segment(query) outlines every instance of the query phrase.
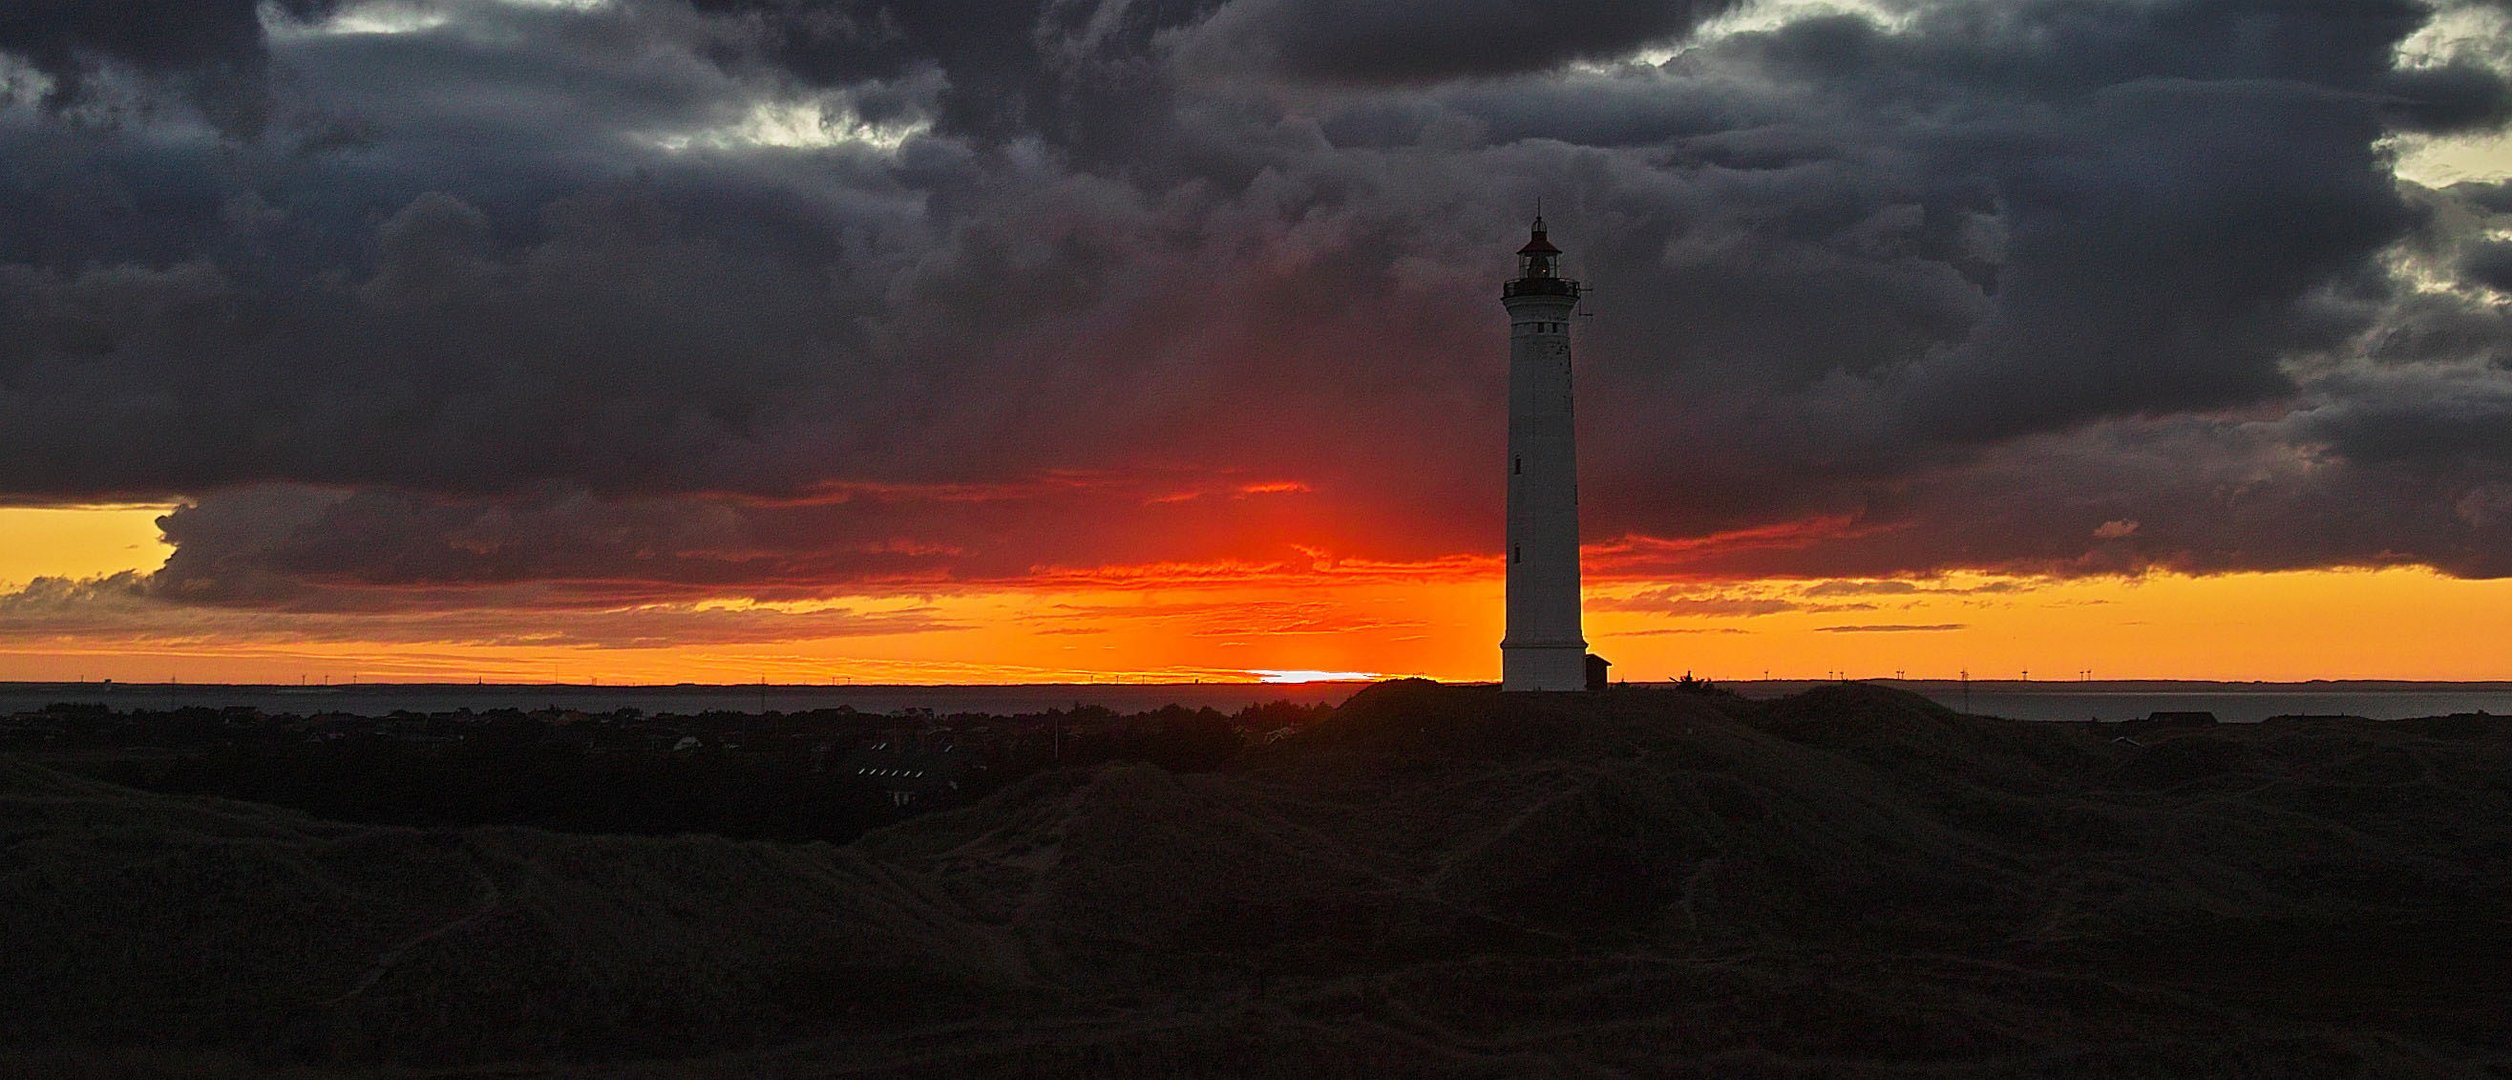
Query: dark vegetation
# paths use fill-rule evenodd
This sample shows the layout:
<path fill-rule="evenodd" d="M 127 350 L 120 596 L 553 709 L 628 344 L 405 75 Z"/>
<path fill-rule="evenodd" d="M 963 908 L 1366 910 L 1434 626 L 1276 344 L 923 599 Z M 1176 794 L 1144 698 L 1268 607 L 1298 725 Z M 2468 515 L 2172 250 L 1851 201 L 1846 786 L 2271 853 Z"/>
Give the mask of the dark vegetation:
<path fill-rule="evenodd" d="M 1029 769 L 976 801 L 868 831 L 849 845 L 583 835 L 513 827 L 415 829 L 343 824 L 250 804 L 150 794 L 0 755 L 0 1045 L 39 1075 L 225 1075 L 946 1076 L 2506 1076 L 2512 1067 L 2512 719 L 2471 715 L 2396 722 L 2314 717 L 2247 725 L 2032 724 L 1956 715 L 1907 693 L 1844 685 L 1767 703 L 1663 689 L 1532 697 L 1400 682 L 1373 688 L 1286 738 L 1248 723 L 1190 771 L 1113 751 L 1090 766 Z M 46 760 L 113 761 L 55 745 Z"/>
<path fill-rule="evenodd" d="M 698 832 L 747 839 L 842 841 L 916 813 L 964 803 L 1039 771 L 1129 760 L 1187 773 L 1217 768 L 1250 743 L 1309 723 L 1329 708 L 1277 702 L 1228 713 L 1174 707 L 1123 716 L 1097 705 L 1014 716 L 861 713 L 843 708 L 796 713 L 586 714 L 566 711 L 304 716 L 201 707 L 115 712 L 95 705 L 65 704 L 0 722 L 0 750 L 144 790 L 260 801 L 347 822 L 425 827 L 517 825 L 571 832 L 653 835 Z M 910 788 L 858 772 L 874 745 L 911 752 L 950 780 Z M 912 797 L 902 806 L 894 786 Z"/>

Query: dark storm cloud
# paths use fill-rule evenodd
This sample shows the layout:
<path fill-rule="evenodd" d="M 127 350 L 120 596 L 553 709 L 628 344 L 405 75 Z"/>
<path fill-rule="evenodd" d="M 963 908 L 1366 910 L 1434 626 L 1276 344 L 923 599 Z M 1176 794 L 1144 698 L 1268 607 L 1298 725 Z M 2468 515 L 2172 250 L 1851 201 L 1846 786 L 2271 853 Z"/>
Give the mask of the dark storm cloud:
<path fill-rule="evenodd" d="M 2512 242 L 2493 242 L 2474 246 L 2462 262 L 2462 272 L 2471 280 L 2502 292 L 2512 293 Z"/>
<path fill-rule="evenodd" d="M 2512 468 L 2512 384 L 2505 383 L 2498 368 L 2425 368 L 2367 373 L 2332 382 L 2328 402 L 2298 415 L 2293 422 L 2296 435 L 2332 450 L 2351 463 L 2374 466 L 2413 464 L 2426 469 Z"/>
<path fill-rule="evenodd" d="M 1902 477 L 1958 473 L 1984 443 L 2010 454 L 2014 439 L 2100 420 L 2266 406 L 2301 392 L 2292 359 L 2351 351 L 2387 304 L 2413 302 L 2386 279 L 2378 259 L 2424 220 L 2402 197 L 2377 143 L 2421 86 L 2388 70 L 2392 46 L 2423 14 L 2407 5 L 2262 6 L 2161 4 L 2092 10 L 2051 5 L 1937 5 L 1894 34 L 1858 18 L 1811 19 L 1676 60 L 1699 79 L 1740 78 L 1737 65 L 1820 91 L 1753 135 L 1687 139 L 1713 165 L 1752 171 L 1665 245 L 1699 270 L 1642 286 L 1673 301 L 1642 323 L 1673 328 L 1673 352 L 1706 377 L 1644 375 L 1651 392 L 1608 396 L 1606 408 L 1626 407 L 1609 462 L 1695 462 L 1691 487 L 1608 469 L 1597 505 L 1616 525 L 1646 531 L 1671 519 L 1705 531 L 1747 506 L 1768 513 L 1895 519 Z M 1638 402 L 1686 397 L 1697 427 L 1646 424 Z M 1604 321 L 1619 322 L 1636 283 L 1616 280 Z M 1960 540 L 1942 549 L 1976 561 L 2017 538 L 2000 545 Z M 2500 341 L 2501 326 L 2464 318 L 2455 331 Z M 2046 539 L 2084 550 L 2074 531 Z"/>
<path fill-rule="evenodd" d="M 1623 58 L 1639 48 L 1680 39 L 1705 19 L 1740 6 L 1739 0 L 1374 0 L 1354 4 L 1330 0 L 1242 0 L 1225 6 L 1186 37 L 1181 53 L 1189 67 L 1225 74 L 1269 71 L 1297 79 L 1364 85 L 1408 84 L 1466 77 L 1504 76 L 1546 71 L 1575 60 Z"/>
<path fill-rule="evenodd" d="M 1961 263 L 1917 225 L 1993 211 L 1997 232 L 1993 306 L 1960 330 L 1887 317 L 1917 332 L 1920 351 L 1879 387 L 1907 410 L 1888 435 L 1961 432 L 1992 440 L 2101 416 L 2218 407 L 2268 398 L 2289 389 L 2279 358 L 2332 332 L 2310 311 L 2311 292 L 2351 272 L 2413 225 L 2374 143 L 2385 130 L 2385 103 L 2404 99 L 2387 64 L 2394 43 L 2421 20 L 2423 9 L 2403 3 L 2280 7 L 2209 3 L 2103 7 L 2101 18 L 2069 5 L 1937 6 L 1897 34 L 1855 17 L 1812 18 L 1746 39 L 1735 51 L 1814 88 L 1837 119 L 1783 151 L 1791 164 L 1882 159 L 1849 174 L 1840 185 L 1909 201 L 1914 224 L 1880 236 L 1917 259 L 1881 266 L 1888 247 L 1852 260 L 1898 277 Z M 1828 193 L 1788 217 L 1799 228 L 1838 221 L 1854 197 Z M 1893 364 L 1904 358 L 1830 340 L 1822 354 Z M 1894 122 L 1897 112 L 1929 116 L 1925 126 Z"/>
<path fill-rule="evenodd" d="M 0 594 L 0 626 L 12 635 L 161 648 L 167 641 L 214 641 L 231 645 L 301 645 L 307 642 L 404 643 L 641 649 L 694 644 L 744 644 L 959 629 L 925 607 L 872 611 L 835 607 L 796 611 L 761 608 L 666 607 L 621 611 L 536 605 L 528 617 L 518 619 L 512 607 L 461 602 L 434 606 L 414 602 L 374 611 L 299 611 L 280 621 L 264 611 L 169 601 L 159 585 L 141 574 L 128 572 L 79 582 L 55 577 L 39 578 L 14 593 Z"/>
<path fill-rule="evenodd" d="M 592 607 L 678 601 L 732 592 L 779 600 L 812 595 L 829 585 L 867 578 L 935 578 L 948 548 L 915 540 L 912 515 L 832 512 L 830 507 L 763 507 L 723 501 L 667 498 L 601 499 L 581 490 L 554 488 L 494 498 L 456 498 L 374 490 L 343 491 L 265 485 L 226 492 L 168 513 L 159 523 L 176 551 L 151 582 L 158 595 L 204 604 L 320 611 L 395 607 L 435 599 L 493 596 L 545 606 Z"/>
<path fill-rule="evenodd" d="M 2324 405 L 2275 420 L 2228 423 L 2205 416 L 2120 420 L 2018 440 L 2008 453 L 1900 477 L 1889 494 L 1875 490 L 1793 544 L 1730 544 L 1666 553 L 1625 572 L 1674 576 L 1840 575 L 1875 577 L 1967 569 L 2045 576 L 2429 565 L 2458 576 L 2489 577 L 2512 575 L 2512 472 L 2503 458 L 2500 400 L 2463 401 L 2419 379 L 2419 386 L 2389 388 L 2389 404 Z M 2453 413 L 2462 419 L 2445 431 L 2433 430 L 2435 421 Z"/>
<path fill-rule="evenodd" d="M 706 54 L 732 71 L 764 65 L 817 86 L 872 86 L 860 99 L 863 115 L 877 121 L 908 110 L 914 104 L 881 87 L 917 81 L 927 71 L 945 76 L 932 104 L 938 131 L 988 142 L 1043 138 L 1071 154 L 1112 166 L 1162 158 L 1176 152 L 1175 99 L 1152 43 L 1222 6 L 1221 0 L 1101 1 L 980 0 L 958 3 L 828 0 L 691 0 L 693 8 L 739 28 Z"/>
<path fill-rule="evenodd" d="M 0 54 L 13 55 L 45 75 L 53 84 L 42 96 L 42 107 L 56 114 L 99 103 L 101 80 L 119 70 L 174 88 L 220 129 L 247 136 L 258 134 L 267 116 L 268 98 L 264 81 L 269 63 L 259 11 L 266 7 L 285 19 L 308 21 L 324 17 L 339 0 L 15 0 L 0 16 Z"/>
<path fill-rule="evenodd" d="M 2476 182 L 2464 182 L 2453 185 L 2447 189 L 2447 193 L 2473 206 L 2495 213 L 2512 214 L 2512 181 L 2490 183 Z"/>
<path fill-rule="evenodd" d="M 2393 175 L 2392 136 L 2499 129 L 2507 91 L 2485 43 L 2403 70 L 2397 48 L 2432 15 L 2420 4 L 1938 0 L 1878 18 L 1769 10 L 1767 30 L 1699 29 L 1721 4 L 1406 4 L 632 0 L 574 6 L 364 2 L 339 9 L 404 33 L 262 32 L 230 18 L 222 59 L 169 68 L 102 40 L 106 5 L 47 5 L 0 47 L 49 74 L 46 47 L 117 71 L 231 70 L 284 89 L 285 117 L 251 143 L 169 119 L 112 133 L 75 130 L 33 105 L 0 111 L 0 498 L 187 497 L 154 597 L 318 612 L 484 591 L 580 606 L 728 592 L 792 597 L 1155 563 L 1442 559 L 1491 547 L 1502 426 L 1495 284 L 1538 196 L 1593 295 L 1579 345 L 1589 535 L 1632 539 L 1622 573 L 1898 574 L 1971 566 L 2075 574 L 2427 562 L 2463 574 L 2512 570 L 2503 448 L 2507 326 L 2496 298 L 2502 184 L 2423 190 Z M 1271 501 L 1230 491 L 1272 480 L 1303 486 Z"/>
<path fill-rule="evenodd" d="M 202 489 L 264 478 L 349 483 L 398 482 L 486 491 L 570 475 L 607 487 L 712 487 L 703 471 L 743 458 L 759 424 L 775 421 L 850 365 L 832 354 L 826 320 L 843 317 L 823 282 L 693 233 L 643 189 L 633 186 L 573 194 L 544 208 L 539 244 L 496 246 L 481 213 L 449 195 L 424 195 L 374 228 L 376 263 L 357 279 L 257 288 L 197 261 L 158 270 L 124 267 L 63 274 L 15 268 L 0 276 L 0 331 L 21 344 L 0 357 L 12 392 L 1 398 L 0 483 L 25 494 Z M 735 357 L 732 364 L 690 365 L 708 355 Z M 732 486 L 793 481 L 790 473 Z"/>
<path fill-rule="evenodd" d="M 1314 503 L 1311 493 L 1244 479 L 1153 474 L 1118 476 L 1063 475 L 1023 484 L 860 487 L 789 501 L 693 496 L 621 498 L 555 485 L 497 495 L 452 495 L 275 484 L 225 490 L 180 507 L 158 521 L 175 554 L 147 582 L 149 597 L 198 605 L 341 613 L 497 602 L 554 609 L 690 602 L 735 594 L 761 600 L 803 600 L 876 581 L 907 593 L 973 585 L 1016 584 L 1042 576 L 1105 577 L 1097 584 L 1124 589 L 1131 567 L 1159 564 L 1182 550 L 1223 553 L 1242 567 L 1315 568 L 1279 541 L 1321 539 L 1295 534 L 1251 542 L 1300 518 Z M 1204 572 L 1239 573 L 1223 565 L 1153 571 L 1141 583 L 1166 584 Z M 1107 535 L 1114 520 L 1128 523 L 1123 535 Z"/>

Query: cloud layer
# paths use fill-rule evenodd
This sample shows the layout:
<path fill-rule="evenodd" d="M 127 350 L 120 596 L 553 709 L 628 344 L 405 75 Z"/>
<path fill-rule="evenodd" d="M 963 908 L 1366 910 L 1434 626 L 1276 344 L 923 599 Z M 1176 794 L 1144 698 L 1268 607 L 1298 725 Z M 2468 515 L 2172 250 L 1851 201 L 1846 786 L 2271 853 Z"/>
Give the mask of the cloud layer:
<path fill-rule="evenodd" d="M 130 586 L 162 603 L 307 612 L 481 606 L 582 608 L 736 595 L 791 599 L 1008 582 L 1125 567 L 1447 566 L 1495 547 L 1504 352 L 1495 288 L 1537 198 L 1595 297 L 1579 343 L 1586 526 L 1602 577 L 1887 576 L 1970 568 L 2048 574 L 2425 564 L 2472 577 L 2512 575 L 2512 197 L 2499 181 L 2430 187 L 2396 175 L 2399 140 L 2500 132 L 2512 114 L 2498 7 L 2380 0 L 2304 5 L 2193 0 L 1935 0 L 1862 10 L 1730 3 L 826 2 L 807 0 L 361 0 L 169 5 L 162 20 L 97 0 L 46 0 L 0 26 L 0 501 L 179 499 L 167 568 Z"/>

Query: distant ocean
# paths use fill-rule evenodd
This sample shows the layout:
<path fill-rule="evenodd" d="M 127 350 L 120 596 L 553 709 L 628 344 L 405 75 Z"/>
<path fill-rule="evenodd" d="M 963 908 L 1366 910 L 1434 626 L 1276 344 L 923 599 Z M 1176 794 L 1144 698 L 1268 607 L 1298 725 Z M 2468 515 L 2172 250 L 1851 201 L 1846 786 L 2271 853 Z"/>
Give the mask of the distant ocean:
<path fill-rule="evenodd" d="M 1912 690 L 1959 711 L 2021 719 L 2064 721 L 2135 719 L 2160 711 L 2205 711 L 2226 722 L 2254 722 L 2280 715 L 2355 715 L 2381 720 L 2470 712 L 2512 714 L 2512 682 L 2319 681 L 2296 683 L 2161 681 L 2022 682 L 2015 680 L 1978 681 L 1874 680 L 1879 684 Z M 1821 683 L 1802 681 L 1759 681 L 1733 684 L 1732 688 L 1750 697 L 1780 697 Z"/>
<path fill-rule="evenodd" d="M 310 686 L 192 684 L 0 683 L 0 714 L 31 710 L 56 702 L 96 702 L 122 710 L 201 706 L 252 706 L 270 712 L 380 715 L 400 710 L 422 713 L 557 708 L 598 713 L 630 708 L 652 713 L 799 711 L 846 706 L 874 714 L 926 708 L 943 715 L 956 712 L 1010 714 L 1094 704 L 1120 712 L 1146 711 L 1172 704 L 1229 711 L 1267 702 L 1339 703 L 1367 684 L 1352 682 L 1309 683 L 1085 684 L 918 686 L 732 685 L 620 686 L 476 684 L 373 684 Z M 2386 719 L 2478 711 L 2512 715 L 2512 683 L 2320 682 L 2299 683 L 2101 682 L 1915 681 L 1877 680 L 1922 694 L 1957 710 L 2029 720 L 2123 720 L 2159 711 L 2207 711 L 2228 722 L 2252 722 L 2284 714 L 2344 714 Z M 1822 682 L 1774 680 L 1723 684 L 1749 697 L 1768 698 L 1801 691 Z"/>
<path fill-rule="evenodd" d="M 917 707 L 946 715 L 954 712 L 1012 714 L 1096 704 L 1123 713 L 1153 710 L 1170 704 L 1230 711 L 1268 702 L 1339 703 L 1367 684 L 1359 682 L 886 686 L 870 685 L 719 685 L 609 686 L 522 684 L 334 684 L 329 686 L 91 683 L 0 683 L 0 715 L 37 709 L 54 702 L 100 702 L 119 710 L 249 706 L 273 713 L 382 715 L 396 711 L 427 713 L 513 708 L 527 711 L 554 708 L 600 713 L 632 708 L 647 713 L 801 711 L 849 706 L 858 711 L 889 714 Z"/>

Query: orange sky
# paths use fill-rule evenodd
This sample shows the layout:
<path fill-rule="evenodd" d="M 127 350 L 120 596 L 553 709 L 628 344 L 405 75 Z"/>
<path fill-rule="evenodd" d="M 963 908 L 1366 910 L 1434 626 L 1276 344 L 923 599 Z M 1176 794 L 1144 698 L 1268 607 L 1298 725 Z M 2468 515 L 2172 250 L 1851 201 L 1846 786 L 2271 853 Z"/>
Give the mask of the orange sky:
<path fill-rule="evenodd" d="M 320 616 L 227 611 L 192 622 L 142 615 L 53 633 L 0 621 L 0 679 L 161 681 L 434 680 L 665 682 L 789 681 L 948 682 L 1245 680 L 1269 671 L 1327 671 L 1476 680 L 1496 675 L 1501 590 L 1498 564 L 1464 557 L 1411 564 L 1339 563 L 1329 558 L 1308 564 L 1124 567 L 958 591 L 763 604 L 738 597 L 600 611 L 403 613 Z M 1962 573 L 1931 578 L 1591 583 L 1587 635 L 1623 678 L 1654 681 L 1689 671 L 1716 678 L 1890 675 L 2067 678 L 2089 668 L 2097 678 L 2347 678 L 2487 679 L 2512 677 L 2498 643 L 2512 639 L 2512 580 L 2459 580 L 2417 569 L 2052 579 Z M 12 593 L 36 577 L 91 579 L 123 570 L 150 571 L 167 555 L 153 521 L 163 507 L 0 509 L 0 584 Z M 550 643 L 585 625 L 646 629 L 598 645 Z"/>

